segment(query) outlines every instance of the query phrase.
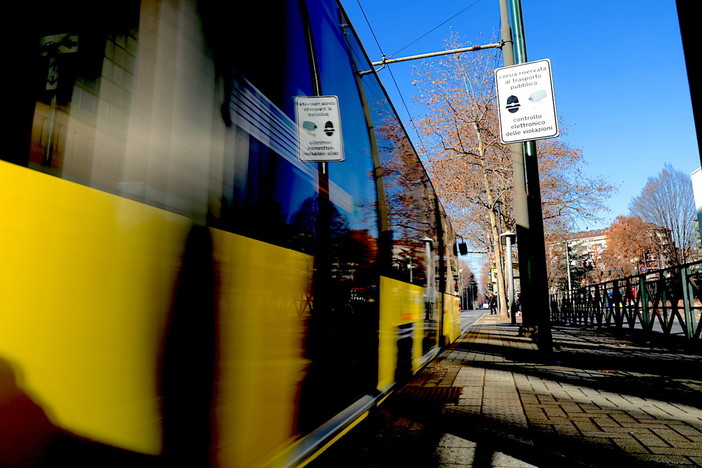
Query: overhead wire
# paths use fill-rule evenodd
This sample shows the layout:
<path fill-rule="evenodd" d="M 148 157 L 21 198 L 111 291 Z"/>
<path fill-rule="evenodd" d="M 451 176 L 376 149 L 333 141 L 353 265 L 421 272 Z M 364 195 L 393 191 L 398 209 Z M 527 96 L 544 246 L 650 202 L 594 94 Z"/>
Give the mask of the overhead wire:
<path fill-rule="evenodd" d="M 399 95 L 404 108 L 408 116 L 409 116 L 410 122 L 416 134 L 420 144 L 423 154 L 427 154 L 427 150 L 425 146 L 419 130 L 416 125 L 415 121 L 399 88 L 399 86 L 393 73 L 391 69 L 388 68 L 388 71 Z"/>
<path fill-rule="evenodd" d="M 399 96 L 406 113 L 419 141 L 423 153 L 427 155 L 427 150 L 424 143 L 411 112 L 410 112 L 406 101 L 400 89 L 394 74 L 389 67 L 387 69 Z M 418 37 L 388 57 L 389 58 L 393 57 L 403 50 L 420 40 L 458 16 L 481 2 L 483 0 L 477 0 L 461 10 Z M 361 0 L 356 0 L 359 8 L 382 56 L 385 57 L 383 50 L 361 3 Z"/>
<path fill-rule="evenodd" d="M 377 46 L 381 53 L 382 55 L 382 49 L 380 45 L 379 41 L 376 35 L 364 10 L 360 0 L 357 0 L 357 3 L 362 14 L 373 37 L 375 41 Z"/>
<path fill-rule="evenodd" d="M 413 44 L 417 42 L 437 29 L 474 6 L 481 2 L 483 0 L 477 0 L 471 4 L 455 14 L 415 39 L 388 57 L 389 58 L 393 57 L 403 50 L 407 48 Z"/>
<path fill-rule="evenodd" d="M 414 119 L 410 111 L 391 68 L 387 67 L 388 71 L 412 126 L 417 136 L 423 153 L 428 154 L 422 138 Z M 483 0 L 477 0 L 472 3 L 447 19 L 418 37 L 392 54 L 389 58 L 393 57 L 399 53 L 420 40 L 458 16 L 481 2 Z M 484 259 L 484 253 L 472 252 L 462 258 L 468 263 L 471 270 L 480 271 L 480 259 Z M 377 37 L 361 4 L 361 0 L 356 1 L 381 55 L 385 58 L 385 55 Z M 495 49 L 493 58 L 497 64 L 500 54 L 500 49 Z"/>
<path fill-rule="evenodd" d="M 391 78 L 399 96 L 406 113 L 409 117 L 409 120 L 416 134 L 423 152 L 425 154 L 427 152 L 422 139 L 411 112 L 409 110 L 408 106 L 400 89 L 396 79 L 391 69 L 388 68 Z M 362 14 L 372 35 L 381 54 L 384 55 L 383 50 L 366 14 L 361 3 L 361 0 L 357 0 L 357 3 Z"/>

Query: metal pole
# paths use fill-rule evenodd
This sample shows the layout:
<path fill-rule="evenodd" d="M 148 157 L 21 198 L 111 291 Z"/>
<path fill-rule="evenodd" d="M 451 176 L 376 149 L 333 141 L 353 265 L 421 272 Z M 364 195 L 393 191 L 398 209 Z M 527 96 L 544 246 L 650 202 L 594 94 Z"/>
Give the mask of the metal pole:
<path fill-rule="evenodd" d="M 395 58 L 387 59 L 383 56 L 382 60 L 371 63 L 374 66 L 384 66 L 387 64 L 396 63 L 400 62 L 433 57 L 451 54 L 461 53 L 486 49 L 503 47 L 503 43 L 495 43 L 468 47 L 429 53 L 421 54 L 399 58 Z"/>
<path fill-rule="evenodd" d="M 57 111 L 57 94 L 54 89 L 51 100 L 50 115 L 48 126 L 47 137 L 44 150 L 44 159 L 43 161 L 45 166 L 50 167 L 52 163 L 53 148 L 52 147 L 54 143 L 54 134 L 56 125 Z"/>
<path fill-rule="evenodd" d="M 504 65 L 507 66 L 515 64 L 514 59 L 514 53 L 513 48 L 514 44 L 512 36 L 512 30 L 510 25 L 509 12 L 507 2 L 507 0 L 499 0 L 501 25 L 501 39 L 504 46 L 502 49 Z"/>
<path fill-rule="evenodd" d="M 520 277 L 523 326 L 535 332 L 538 349 L 543 353 L 552 353 L 552 339 L 550 325 L 548 294 L 546 274 L 545 248 L 538 168 L 535 143 L 531 141 L 524 144 L 521 152 L 515 146 L 523 146 L 518 144 L 511 145 L 512 151 L 515 198 L 515 218 L 519 251 Z M 507 0 L 500 0 L 502 40 L 507 44 L 513 41 L 514 49 L 513 55 L 508 47 L 503 47 L 505 66 L 527 62 L 521 4 L 521 0 L 509 0 L 510 9 L 507 8 Z M 515 34 L 511 38 L 510 17 Z"/>
<path fill-rule="evenodd" d="M 522 260 L 524 253 L 523 251 L 528 250 L 529 242 L 523 237 L 529 228 L 529 217 L 523 151 L 523 146 L 520 142 L 509 145 L 512 155 L 514 198 L 513 205 L 515 221 L 517 228 L 517 238 L 520 245 L 519 253 L 520 271 L 524 266 Z M 501 30 L 502 42 L 506 45 L 502 48 L 504 65 L 509 66 L 515 64 L 513 45 L 512 30 L 510 24 L 507 0 L 499 0 L 501 20 Z M 523 316 L 526 315 L 523 311 Z"/>
<path fill-rule="evenodd" d="M 518 257 L 520 272 L 527 272 L 530 267 L 527 254 L 529 249 L 530 242 L 528 238 L 530 225 L 527 193 L 527 189 L 523 145 L 519 143 L 510 144 L 513 173 L 513 206 L 517 240 L 519 244 Z M 511 28 L 507 0 L 499 0 L 501 21 L 501 39 L 506 46 L 502 48 L 504 65 L 509 66 L 515 64 L 514 51 L 514 45 Z M 522 306 L 522 324 L 527 325 L 534 325 L 536 321 L 529 308 Z M 528 282 L 521 279 L 527 276 L 522 273 L 520 277 L 520 284 L 528 286 Z M 521 304 L 524 304 L 524 295 L 525 287 L 522 286 Z"/>
<path fill-rule="evenodd" d="M 567 282 L 568 292 L 569 296 L 572 289 L 571 276 L 571 262 L 569 254 L 569 246 L 567 241 L 566 240 L 565 245 L 566 262 L 567 276 Z"/>

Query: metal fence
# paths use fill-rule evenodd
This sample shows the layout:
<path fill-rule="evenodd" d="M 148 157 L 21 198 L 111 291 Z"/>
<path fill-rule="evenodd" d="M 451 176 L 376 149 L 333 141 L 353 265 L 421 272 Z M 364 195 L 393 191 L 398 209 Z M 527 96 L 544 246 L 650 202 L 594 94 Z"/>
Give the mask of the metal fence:
<path fill-rule="evenodd" d="M 624 329 L 637 329 L 669 336 L 681 337 L 690 342 L 700 342 L 702 306 L 702 261 L 586 286 L 568 291 L 559 291 L 551 296 L 551 318 L 553 322 L 569 325 L 586 325 Z"/>

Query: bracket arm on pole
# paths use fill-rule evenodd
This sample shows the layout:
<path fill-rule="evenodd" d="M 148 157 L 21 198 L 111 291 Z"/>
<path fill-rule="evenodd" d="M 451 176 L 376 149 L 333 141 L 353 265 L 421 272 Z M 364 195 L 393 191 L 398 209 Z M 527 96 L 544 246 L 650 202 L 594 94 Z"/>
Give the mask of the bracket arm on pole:
<path fill-rule="evenodd" d="M 461 48 L 437 52 L 415 55 L 406 57 L 386 59 L 384 56 L 382 60 L 372 63 L 373 66 L 377 66 L 406 61 L 433 57 L 437 56 L 461 53 L 492 48 L 500 48 L 504 45 L 502 41 L 497 43 L 473 46 L 471 47 Z"/>
<path fill-rule="evenodd" d="M 438 52 L 428 53 L 405 57 L 387 59 L 384 55 L 380 61 L 372 62 L 373 67 L 381 66 L 375 72 L 382 70 L 388 64 L 433 57 L 468 52 L 493 48 L 502 48 L 506 41 L 499 41 L 501 42 L 488 44 L 448 50 Z M 372 69 L 371 71 L 366 71 L 358 72 L 362 75 L 372 73 Z"/>

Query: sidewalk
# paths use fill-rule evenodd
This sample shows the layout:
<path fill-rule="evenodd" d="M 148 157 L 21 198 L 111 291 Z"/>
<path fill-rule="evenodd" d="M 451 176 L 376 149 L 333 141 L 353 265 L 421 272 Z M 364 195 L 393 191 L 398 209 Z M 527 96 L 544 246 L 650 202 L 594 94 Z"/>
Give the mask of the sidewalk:
<path fill-rule="evenodd" d="M 450 348 L 383 404 L 356 434 L 352 432 L 339 448 L 318 460 L 314 467 L 497 467 L 702 466 L 702 356 L 615 338 L 595 330 L 570 327 L 553 327 L 554 353 L 548 361 L 541 360 L 531 339 L 518 336 L 518 327 L 487 313 Z"/>

